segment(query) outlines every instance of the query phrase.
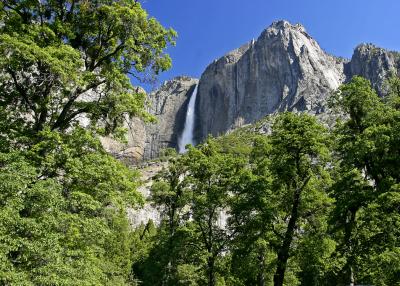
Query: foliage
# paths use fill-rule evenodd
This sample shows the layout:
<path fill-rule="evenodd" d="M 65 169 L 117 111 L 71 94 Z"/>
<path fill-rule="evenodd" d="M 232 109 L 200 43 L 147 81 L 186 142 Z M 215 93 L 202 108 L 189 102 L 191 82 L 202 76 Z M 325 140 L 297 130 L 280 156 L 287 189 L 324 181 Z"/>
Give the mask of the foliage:
<path fill-rule="evenodd" d="M 141 267 L 141 271 L 133 270 L 144 285 L 346 285 L 352 283 L 372 285 L 398 285 L 399 278 L 399 172 L 399 139 L 398 78 L 391 78 L 391 93 L 386 99 L 379 98 L 366 79 L 356 77 L 342 86 L 330 101 L 343 116 L 330 131 L 317 122 L 316 118 L 306 114 L 284 113 L 268 119 L 271 126 L 271 133 L 264 135 L 254 133 L 254 128 L 245 128 L 216 139 L 212 138 L 181 156 L 174 154 L 170 159 L 168 168 L 161 172 L 152 189 L 152 201 L 164 213 L 164 220 L 151 240 L 150 249 L 144 262 L 136 263 L 134 269 Z M 223 224 L 217 222 L 221 213 L 227 214 Z"/>
<path fill-rule="evenodd" d="M 382 226 L 374 217 L 383 222 L 388 220 L 396 224 L 397 218 L 385 205 L 389 205 L 396 209 L 399 178 L 398 170 L 400 166 L 398 137 L 400 113 L 397 108 L 398 86 L 398 79 L 391 79 L 392 89 L 388 100 L 379 98 L 368 81 L 360 77 L 354 77 L 351 82 L 342 86 L 334 99 L 336 106 L 349 113 L 349 119 L 343 122 L 339 122 L 335 130 L 337 158 L 336 179 L 332 189 L 332 194 L 336 202 L 331 218 L 332 231 L 338 244 L 335 254 L 336 263 L 336 281 L 342 284 L 355 283 L 381 285 L 396 285 L 394 281 L 399 280 L 400 274 L 397 267 L 397 259 L 395 254 L 400 246 L 391 239 L 397 236 L 396 231 Z M 389 199 L 384 203 L 383 198 Z"/>
<path fill-rule="evenodd" d="M 1 260 L 0 277 L 3 284 L 15 283 L 21 285 L 89 285 L 98 284 L 125 285 L 128 281 L 131 266 L 129 230 L 125 212 L 127 198 L 135 204 L 140 201 L 136 191 L 136 175 L 108 155 L 85 150 L 77 156 L 69 154 L 78 150 L 58 141 L 58 154 L 50 154 L 37 166 L 38 158 L 32 156 L 38 153 L 17 151 L 7 154 L 1 153 L 1 175 L 0 254 Z M 58 164 L 60 156 L 66 159 L 62 165 Z M 64 173 L 64 176 L 53 175 L 57 172 Z M 41 149 L 43 143 L 33 146 Z"/>
<path fill-rule="evenodd" d="M 122 138 L 124 134 L 124 121 L 130 117 L 139 116 L 146 120 L 153 120 L 145 111 L 145 94 L 131 84 L 130 77 L 140 81 L 152 80 L 160 72 L 170 68 L 171 60 L 164 50 L 170 44 L 174 44 L 175 32 L 160 25 L 154 18 L 150 18 L 137 1 L 130 0 L 102 1 L 67 0 L 58 1 L 4 0 L 0 4 L 0 285 L 137 285 L 132 273 L 132 263 L 140 253 L 140 246 L 127 220 L 126 209 L 144 202 L 137 190 L 139 175 L 105 152 L 98 137 L 106 135 Z"/>
<path fill-rule="evenodd" d="M 84 121 L 100 134 L 113 134 L 120 137 L 124 121 L 127 116 L 140 116 L 150 119 L 144 110 L 145 94 L 131 85 L 128 75 L 143 80 L 151 78 L 160 72 L 169 68 L 171 64 L 170 58 L 163 52 L 168 44 L 173 44 L 176 33 L 172 30 L 163 28 L 154 18 L 150 18 L 137 2 L 131 0 L 103 1 L 13 1 L 6 1 L 0 3 L 0 17 L 3 24 L 0 28 L 0 107 L 6 111 L 7 121 L 12 124 L 7 130 L 1 130 L 1 134 L 5 133 L 22 136 L 33 135 L 46 128 L 57 131 L 65 131 L 75 123 Z M 12 125 L 18 122 L 19 129 Z"/>
<path fill-rule="evenodd" d="M 236 176 L 245 162 L 242 158 L 228 153 L 223 153 L 215 139 L 210 139 L 198 149 L 192 148 L 183 156 L 171 159 L 169 168 L 162 173 L 152 187 L 152 201 L 162 209 L 165 219 L 159 230 L 157 245 L 153 249 L 152 255 L 156 257 L 158 271 L 161 275 L 150 283 L 144 280 L 144 284 L 148 283 L 154 285 L 185 285 L 189 284 L 196 285 L 204 283 L 208 285 L 219 285 L 223 279 L 219 270 L 223 263 L 223 253 L 226 249 L 233 235 L 224 227 L 223 216 L 230 200 L 229 189 L 234 187 Z M 143 278 L 150 275 L 143 273 Z M 156 265 L 147 267 L 152 268 Z"/>

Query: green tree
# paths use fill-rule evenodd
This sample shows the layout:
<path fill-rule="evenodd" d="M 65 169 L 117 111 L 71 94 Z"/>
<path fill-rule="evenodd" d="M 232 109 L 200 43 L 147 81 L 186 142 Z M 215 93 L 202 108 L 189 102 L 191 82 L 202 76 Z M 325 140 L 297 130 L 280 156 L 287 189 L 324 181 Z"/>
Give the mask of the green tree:
<path fill-rule="evenodd" d="M 277 208 L 283 224 L 285 225 L 281 244 L 277 251 L 277 264 L 274 279 L 274 286 L 283 286 L 288 261 L 291 255 L 292 243 L 296 236 L 304 230 L 308 223 L 313 223 L 314 219 L 322 209 L 326 208 L 330 201 L 326 195 L 326 191 L 329 179 L 326 169 L 326 163 L 329 156 L 327 130 L 318 123 L 314 117 L 304 114 L 284 113 L 278 116 L 272 128 L 270 161 L 271 160 L 270 170 L 273 177 L 273 188 Z"/>
<path fill-rule="evenodd" d="M 189 198 L 191 193 L 184 178 L 186 174 L 187 167 L 183 163 L 183 161 L 178 158 L 176 154 L 172 154 L 168 164 L 168 168 L 163 170 L 158 176 L 151 189 L 151 199 L 154 205 L 159 208 L 165 218 L 160 230 L 160 235 L 158 239 L 165 240 L 165 244 L 159 245 L 159 250 L 166 249 L 169 251 L 165 253 L 159 252 L 164 254 L 164 259 L 160 259 L 165 264 L 162 268 L 163 276 L 158 278 L 166 285 L 170 285 L 177 274 L 178 270 L 178 264 L 177 259 L 179 255 L 175 251 L 179 253 L 180 247 L 177 242 L 182 242 L 180 238 L 181 233 L 176 231 L 185 223 L 189 216 L 187 207 Z"/>
<path fill-rule="evenodd" d="M 230 203 L 230 212 L 231 218 L 229 222 L 230 228 L 235 229 L 236 235 L 231 243 L 232 261 L 232 274 L 239 279 L 243 285 L 254 285 L 263 286 L 269 284 L 273 275 L 274 262 L 276 258 L 274 249 L 278 247 L 279 241 L 274 234 L 273 218 L 275 203 L 272 199 L 271 189 L 272 179 L 269 169 L 270 162 L 269 157 L 271 146 L 268 136 L 257 136 L 252 144 L 252 150 L 249 155 L 249 167 L 241 175 L 233 189 L 233 196 Z"/>
<path fill-rule="evenodd" d="M 143 81 L 170 67 L 171 61 L 164 51 L 168 44 L 172 44 L 176 33 L 172 30 L 163 28 L 154 18 L 150 18 L 137 2 L 132 0 L 66 1 L 55 1 L 5 0 L 0 5 L 0 17 L 2 24 L 0 29 L 0 106 L 10 125 L 6 130 L 0 130 L 1 134 L 28 136 L 34 135 L 46 128 L 63 132 L 84 118 L 85 123 L 101 134 L 110 134 L 121 135 L 121 127 L 126 116 L 137 116 L 148 117 L 144 111 L 145 95 L 132 86 L 128 75 Z M 18 129 L 13 124 L 18 122 Z"/>
<path fill-rule="evenodd" d="M 168 273 L 160 280 L 165 281 L 166 285 L 220 285 L 226 277 L 221 273 L 221 269 L 226 269 L 226 264 L 223 260 L 222 253 L 228 250 L 229 243 L 235 234 L 228 228 L 224 213 L 229 212 L 229 202 L 233 189 L 246 162 L 243 157 L 225 151 L 232 146 L 220 144 L 214 139 L 209 139 L 197 149 L 192 148 L 184 155 L 171 161 L 168 170 L 163 171 L 152 189 L 153 201 L 160 206 L 165 214 L 165 220 L 159 229 L 161 240 L 153 255 L 158 255 L 163 252 L 170 257 L 164 260 L 163 272 Z M 162 259 L 158 258 L 154 265 L 158 265 Z"/>
<path fill-rule="evenodd" d="M 58 133 L 47 134 L 47 140 L 32 146 L 33 150 L 46 148 L 46 152 L 33 152 L 17 151 L 7 154 L 1 154 L 1 203 L 0 222 L 1 234 L 0 238 L 1 282 L 7 285 L 88 285 L 99 284 L 126 285 L 129 280 L 131 265 L 129 234 L 130 230 L 125 211 L 128 204 L 138 204 L 141 198 L 136 191 L 137 175 L 107 154 L 97 152 L 94 143 L 100 145 L 97 140 L 85 141 L 85 131 L 81 130 L 66 137 L 60 137 Z M 54 144 L 58 149 L 49 148 Z M 76 144 L 71 146 L 70 139 Z M 67 161 L 60 166 L 62 160 Z M 40 159 L 38 154 L 45 156 Z M 44 175 L 51 172 L 52 176 Z"/>
<path fill-rule="evenodd" d="M 7 0 L 0 3 L 0 171 L 1 175 L 0 242 L 0 283 L 7 285 L 123 285 L 135 283 L 131 275 L 132 262 L 137 251 L 126 215 L 126 207 L 142 203 L 142 197 L 137 193 L 138 175 L 104 151 L 98 139 L 98 135 L 108 135 L 120 138 L 124 135 L 123 123 L 129 116 L 140 116 L 145 119 L 152 119 L 144 110 L 145 94 L 131 84 L 130 77 L 140 81 L 151 80 L 160 72 L 170 67 L 172 61 L 164 51 L 167 46 L 174 43 L 175 31 L 162 27 L 154 18 L 150 18 L 137 1 L 70 1 L 53 1 Z"/>
<path fill-rule="evenodd" d="M 193 230 L 196 237 L 206 255 L 206 269 L 207 285 L 212 286 L 217 285 L 217 273 L 216 264 L 223 251 L 226 251 L 229 243 L 235 232 L 228 229 L 224 220 L 224 212 L 229 213 L 229 203 L 233 187 L 236 185 L 236 181 L 244 167 L 246 162 L 240 157 L 227 153 L 222 153 L 217 144 L 213 140 L 209 140 L 196 149 L 191 147 L 185 158 L 185 162 L 188 167 L 188 179 L 191 186 L 192 196 L 189 206 L 193 223 Z"/>
<path fill-rule="evenodd" d="M 391 79 L 392 88 L 388 99 L 380 99 L 367 80 L 360 77 L 354 77 L 350 82 L 340 87 L 339 91 L 333 99 L 334 106 L 348 115 L 348 119 L 338 123 L 335 131 L 336 139 L 336 149 L 338 158 L 337 177 L 333 186 L 333 195 L 336 200 L 335 208 L 332 214 L 332 223 L 338 243 L 337 255 L 339 259 L 343 260 L 338 281 L 343 284 L 356 283 L 371 283 L 379 285 L 391 285 L 398 274 L 396 267 L 397 260 L 392 255 L 397 252 L 398 247 L 391 238 L 396 234 L 376 221 L 373 217 L 380 217 L 383 222 L 387 219 L 396 221 L 397 217 L 390 211 L 381 205 L 384 197 L 392 200 L 386 203 L 396 205 L 399 179 L 399 124 L 400 114 L 397 108 L 398 79 Z M 391 253 L 383 258 L 379 253 Z M 372 264 L 376 271 L 371 271 Z M 387 267 L 390 263 L 394 268 Z"/>

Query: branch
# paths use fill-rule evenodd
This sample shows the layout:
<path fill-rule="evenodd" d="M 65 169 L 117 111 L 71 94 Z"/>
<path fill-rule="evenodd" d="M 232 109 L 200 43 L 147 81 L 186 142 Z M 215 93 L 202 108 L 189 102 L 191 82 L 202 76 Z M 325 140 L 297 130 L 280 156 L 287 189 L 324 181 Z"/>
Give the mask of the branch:
<path fill-rule="evenodd" d="M 31 103 L 29 99 L 26 91 L 18 82 L 18 80 L 15 73 L 12 69 L 8 68 L 7 69 L 8 73 L 10 74 L 13 80 L 15 86 L 17 90 L 20 94 L 25 102 L 26 105 L 33 111 L 37 110 L 36 109 L 35 106 Z"/>
<path fill-rule="evenodd" d="M 204 251 L 203 250 L 197 243 L 190 242 L 185 243 L 189 246 L 191 246 L 195 248 L 200 251 Z"/>
<path fill-rule="evenodd" d="M 207 239 L 206 234 L 203 227 L 202 226 L 201 222 L 198 222 L 198 224 L 200 228 L 201 232 L 204 242 L 204 243 L 206 246 L 207 250 L 211 250 L 211 247 Z"/>
<path fill-rule="evenodd" d="M 123 41 L 114 51 L 106 55 L 99 59 L 97 63 L 91 66 L 90 70 L 93 70 L 100 66 L 103 62 L 111 58 L 119 52 L 125 48 L 125 44 Z M 93 62 L 94 64 L 94 61 Z"/>
<path fill-rule="evenodd" d="M 4 4 L 4 7 L 9 9 L 15 12 L 23 19 L 24 23 L 26 23 L 26 15 L 24 13 L 17 9 L 7 4 Z"/>
<path fill-rule="evenodd" d="M 44 124 L 45 124 L 48 117 L 48 108 L 46 100 L 47 99 L 51 89 L 53 85 L 52 81 L 49 85 L 47 85 L 43 93 L 43 101 L 41 105 L 39 118 L 37 122 L 36 123 L 36 130 L 39 131 L 43 129 Z"/>
<path fill-rule="evenodd" d="M 77 100 L 79 96 L 88 91 L 92 89 L 97 87 L 106 82 L 106 80 L 102 80 L 102 81 L 97 82 L 90 85 L 84 89 L 80 89 L 78 88 L 76 92 L 73 94 L 65 105 L 63 109 L 51 129 L 52 130 L 54 130 L 66 125 L 64 124 L 70 121 L 64 122 L 66 121 L 67 115 L 75 101 Z M 67 118 L 72 121 L 71 116 L 71 115 Z M 79 114 L 83 112 L 78 113 Z"/>
<path fill-rule="evenodd" d="M 142 83 L 146 83 L 146 79 L 143 79 L 139 77 L 139 76 L 134 73 L 130 71 L 125 72 L 129 75 L 130 75 L 136 79 L 137 81 L 138 79 L 138 82 Z"/>
<path fill-rule="evenodd" d="M 303 182 L 303 183 L 300 187 L 295 190 L 295 192 L 301 192 L 305 187 L 308 183 L 311 178 L 311 175 L 309 175 Z"/>
<path fill-rule="evenodd" d="M 67 126 L 74 118 L 80 114 L 85 113 L 86 113 L 91 109 L 88 107 L 83 107 L 85 108 L 81 108 L 73 112 L 65 119 L 63 123 L 60 127 L 61 128 Z"/>

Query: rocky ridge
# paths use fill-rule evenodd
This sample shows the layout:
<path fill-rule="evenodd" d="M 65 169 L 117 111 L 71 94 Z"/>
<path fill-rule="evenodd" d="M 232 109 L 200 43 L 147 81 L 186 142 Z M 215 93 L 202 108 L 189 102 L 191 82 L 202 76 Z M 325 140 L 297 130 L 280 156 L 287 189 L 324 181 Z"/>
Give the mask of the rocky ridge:
<path fill-rule="evenodd" d="M 392 75 L 400 75 L 400 52 L 389 51 L 371 44 L 361 44 L 355 48 L 352 58 L 348 65 L 347 72 L 347 77 L 349 78 L 355 75 L 363 76 L 369 80 L 377 91 L 379 95 L 384 96 L 386 91 L 385 80 Z"/>
<path fill-rule="evenodd" d="M 138 119 L 130 120 L 128 139 L 128 143 L 113 150 L 126 161 L 136 164 L 141 161 L 158 157 L 162 148 L 168 147 L 177 148 L 179 136 L 183 129 L 187 105 L 195 85 L 199 84 L 196 106 L 195 141 L 200 142 L 210 134 L 216 136 L 228 133 L 243 127 L 252 132 L 269 133 L 272 119 L 276 113 L 286 110 L 311 113 L 327 124 L 332 124 L 336 117 L 326 105 L 328 97 L 342 84 L 355 75 L 360 75 L 370 80 L 373 85 L 381 96 L 385 95 L 385 79 L 392 74 L 400 74 L 400 54 L 383 49 L 370 44 L 362 44 L 356 47 L 352 58 L 348 60 L 327 54 L 300 24 L 293 25 L 285 21 L 279 21 L 274 23 L 263 32 L 260 37 L 228 53 L 208 66 L 199 80 L 186 77 L 179 77 L 167 82 L 158 90 L 149 95 L 149 110 L 158 120 L 156 124 L 144 123 Z M 147 162 L 137 167 L 145 183 L 139 190 L 147 200 L 150 196 L 150 189 L 155 175 L 163 168 L 167 167 L 167 163 Z M 128 209 L 128 216 L 133 228 L 151 219 L 157 224 L 161 219 L 161 212 L 147 202 L 142 210 Z M 221 215 L 221 224 L 225 223 Z"/>
<path fill-rule="evenodd" d="M 207 67 L 199 80 L 187 77 L 178 77 L 165 83 L 157 90 L 149 95 L 148 111 L 157 118 L 157 124 L 145 123 L 136 118 L 128 122 L 128 144 L 122 144 L 106 139 L 104 144 L 111 153 L 131 164 L 158 157 L 162 149 L 168 147 L 177 148 L 179 136 L 183 129 L 188 101 L 195 85 L 199 84 L 195 112 L 196 116 L 194 140 L 201 143 L 209 134 L 218 136 L 242 126 L 256 122 L 268 115 L 286 110 L 311 113 L 317 115 L 321 118 L 330 117 L 326 102 L 331 93 L 354 75 L 360 75 L 370 80 L 381 96 L 385 94 L 385 79 L 390 75 L 400 73 L 400 54 L 383 49 L 370 44 L 362 44 L 355 48 L 354 54 L 350 60 L 333 56 L 325 52 L 300 24 L 293 25 L 286 21 L 277 21 L 262 32 L 258 39 L 252 41 L 216 60 Z"/>
<path fill-rule="evenodd" d="M 262 33 L 258 39 L 250 43 L 240 50 L 234 52 L 233 60 L 230 53 L 207 67 L 200 80 L 199 93 L 198 113 L 201 114 L 196 135 L 199 142 L 209 134 L 218 135 L 243 125 L 251 123 L 277 111 L 289 110 L 308 111 L 314 113 L 324 112 L 324 103 L 327 96 L 345 80 L 344 67 L 345 61 L 327 54 L 320 48 L 317 42 L 308 35 L 303 26 L 299 25 L 292 25 L 285 21 L 279 21 L 274 23 Z"/>

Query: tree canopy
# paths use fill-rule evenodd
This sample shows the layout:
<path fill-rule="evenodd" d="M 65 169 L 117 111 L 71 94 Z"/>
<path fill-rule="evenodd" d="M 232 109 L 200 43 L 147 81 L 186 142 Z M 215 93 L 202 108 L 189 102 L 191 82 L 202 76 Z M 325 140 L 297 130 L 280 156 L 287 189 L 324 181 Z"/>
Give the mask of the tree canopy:
<path fill-rule="evenodd" d="M 136 0 L 5 0 L 0 3 L 0 285 L 206 285 L 211 286 L 282 285 L 400 285 L 400 81 L 398 77 L 388 79 L 388 96 L 380 98 L 366 79 L 356 76 L 340 87 L 330 100 L 331 106 L 339 115 L 335 125 L 328 127 L 314 116 L 303 113 L 285 112 L 264 118 L 267 132 L 261 135 L 250 126 L 217 138 L 209 138 L 184 154 L 169 153 L 166 166 L 153 180 L 149 202 L 162 214 L 160 225 L 148 220 L 134 230 L 128 221 L 127 208 L 141 208 L 145 201 L 136 189 L 141 184 L 138 172 L 118 161 L 105 151 L 99 140 L 100 136 L 124 137 L 124 121 L 133 116 L 153 120 L 145 111 L 146 94 L 131 83 L 149 81 L 171 66 L 171 60 L 164 50 L 175 42 L 176 32 L 166 28 L 149 16 Z"/>
<path fill-rule="evenodd" d="M 77 0 L 55 1 L 8 0 L 0 2 L 0 285 L 137 285 L 132 273 L 132 260 L 138 252 L 134 247 L 135 237 L 126 215 L 127 207 L 139 207 L 144 200 L 136 190 L 140 180 L 138 174 L 105 152 L 98 137 L 106 135 L 122 138 L 124 133 L 123 124 L 129 117 L 138 116 L 146 120 L 151 118 L 145 111 L 145 93 L 131 84 L 132 77 L 138 82 L 153 79 L 160 72 L 171 67 L 171 60 L 164 50 L 175 41 L 176 33 L 171 29 L 167 29 L 148 15 L 136 1 L 81 1 Z"/>
<path fill-rule="evenodd" d="M 183 155 L 172 157 L 167 169 L 160 173 L 152 189 L 152 200 L 164 213 L 164 220 L 150 240 L 150 249 L 141 261 L 134 262 L 134 272 L 145 285 L 275 285 L 400 285 L 399 258 L 399 199 L 399 139 L 398 78 L 390 79 L 390 96 L 379 98 L 368 81 L 360 77 L 355 78 L 341 86 L 330 101 L 339 115 L 335 126 L 328 128 L 311 115 L 286 112 L 264 119 L 271 132 L 261 135 L 247 127 L 218 138 L 211 138 Z M 158 275 L 151 271 L 156 266 Z"/>
<path fill-rule="evenodd" d="M 146 116 L 144 109 L 145 94 L 132 85 L 129 76 L 133 77 L 142 81 L 151 79 L 161 71 L 168 69 L 171 65 L 171 60 L 164 50 L 170 44 L 174 44 L 175 32 L 171 29 L 165 29 L 153 18 L 149 18 L 147 14 L 136 1 L 129 0 L 63 1 L 7 1 L 0 3 L 0 80 L 0 107 L 10 125 L 9 134 L 34 134 L 46 128 L 63 132 L 78 122 L 88 125 L 101 134 L 118 134 L 126 116 Z M 18 122 L 18 128 L 12 124 Z"/>

